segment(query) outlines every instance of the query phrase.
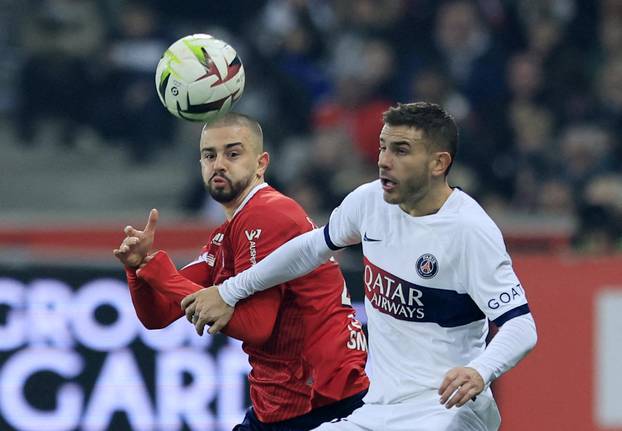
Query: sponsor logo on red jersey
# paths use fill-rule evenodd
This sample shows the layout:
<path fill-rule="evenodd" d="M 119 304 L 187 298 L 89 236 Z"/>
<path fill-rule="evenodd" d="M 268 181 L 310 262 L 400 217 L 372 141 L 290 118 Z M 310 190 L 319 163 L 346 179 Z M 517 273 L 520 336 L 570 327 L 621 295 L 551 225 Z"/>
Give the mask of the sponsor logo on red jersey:
<path fill-rule="evenodd" d="M 217 245 L 215 246 L 220 246 L 224 240 L 224 234 L 222 233 L 218 233 L 213 237 L 212 242 L 212 244 Z"/>
<path fill-rule="evenodd" d="M 254 229 L 250 230 L 245 230 L 245 234 L 249 242 L 249 253 L 250 257 L 249 260 L 252 266 L 257 263 L 256 254 L 257 254 L 256 249 L 256 244 L 255 240 L 259 239 L 262 231 L 261 229 Z"/>
<path fill-rule="evenodd" d="M 248 240 L 251 241 L 256 240 L 254 239 L 259 239 L 260 236 L 262 231 L 261 229 L 253 229 L 251 230 L 245 230 L 245 234 Z"/>

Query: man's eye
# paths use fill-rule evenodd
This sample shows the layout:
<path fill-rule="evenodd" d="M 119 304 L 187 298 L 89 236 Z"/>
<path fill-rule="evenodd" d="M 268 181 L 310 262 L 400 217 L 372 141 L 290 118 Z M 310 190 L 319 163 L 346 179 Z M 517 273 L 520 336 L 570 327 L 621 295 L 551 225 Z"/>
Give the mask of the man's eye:
<path fill-rule="evenodd" d="M 229 152 L 229 157 L 234 158 L 238 157 L 239 155 L 239 153 L 235 152 L 231 152 L 230 154 Z"/>

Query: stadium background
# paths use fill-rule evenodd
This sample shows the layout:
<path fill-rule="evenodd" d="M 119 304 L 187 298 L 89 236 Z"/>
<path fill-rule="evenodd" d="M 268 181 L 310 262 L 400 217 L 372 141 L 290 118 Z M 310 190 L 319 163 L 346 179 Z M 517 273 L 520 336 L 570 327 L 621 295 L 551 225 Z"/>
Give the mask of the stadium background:
<path fill-rule="evenodd" d="M 195 256 L 212 226 L 222 222 L 220 208 L 205 195 L 200 183 L 197 146 L 200 126 L 174 119 L 159 105 L 153 84 L 153 69 L 165 47 L 182 35 L 207 31 L 232 43 L 246 65 L 247 88 L 236 109 L 261 120 L 272 160 L 268 181 L 303 204 L 320 225 L 349 189 L 374 177 L 380 113 L 396 101 L 426 100 L 443 104 L 460 124 L 462 143 L 450 180 L 476 197 L 501 226 L 538 323 L 540 339 L 537 348 L 521 365 L 494 384 L 504 421 L 502 430 L 622 430 L 622 375 L 618 370 L 622 359 L 622 179 L 620 172 L 622 157 L 622 3 L 618 0 L 484 0 L 474 1 L 392 0 L 230 0 L 226 2 L 91 0 L 1 0 L 0 5 L 0 305 L 0 430 L 126 430 L 231 429 L 247 404 L 244 374 L 248 366 L 237 344 L 220 337 L 198 338 L 184 322 L 159 332 L 142 330 L 133 313 L 120 270 L 111 254 L 126 223 L 142 226 L 150 207 L 161 211 L 157 246 L 171 251 L 180 265 Z M 354 300 L 361 301 L 360 252 L 351 250 L 339 255 Z"/>

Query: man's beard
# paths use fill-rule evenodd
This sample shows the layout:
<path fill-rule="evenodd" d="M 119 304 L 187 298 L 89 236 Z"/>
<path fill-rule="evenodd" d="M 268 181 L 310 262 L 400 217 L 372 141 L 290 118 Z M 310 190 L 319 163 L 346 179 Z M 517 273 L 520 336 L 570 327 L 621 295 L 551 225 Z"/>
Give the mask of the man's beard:
<path fill-rule="evenodd" d="M 232 201 L 236 199 L 248 185 L 252 178 L 247 178 L 240 181 L 236 183 L 232 183 L 230 179 L 226 177 L 221 175 L 216 175 L 228 183 L 229 187 L 221 187 L 215 188 L 212 184 L 212 179 L 215 177 L 213 176 L 210 180 L 205 186 L 207 190 L 213 199 L 220 203 L 227 203 Z"/>
<path fill-rule="evenodd" d="M 420 200 L 429 190 L 430 186 L 429 175 L 425 174 L 420 175 L 420 176 L 401 181 L 398 183 L 396 192 L 392 196 L 389 194 L 384 194 L 383 197 L 387 203 L 400 205 L 405 203 L 409 203 L 411 204 Z"/>

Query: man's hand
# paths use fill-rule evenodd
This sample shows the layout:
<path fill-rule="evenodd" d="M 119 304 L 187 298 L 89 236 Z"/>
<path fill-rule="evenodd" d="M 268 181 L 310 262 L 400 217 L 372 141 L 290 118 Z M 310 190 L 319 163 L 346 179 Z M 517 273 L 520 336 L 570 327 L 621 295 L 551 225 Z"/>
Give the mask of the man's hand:
<path fill-rule="evenodd" d="M 144 261 L 153 245 L 155 233 L 155 229 L 159 216 L 157 209 L 152 209 L 149 214 L 148 221 L 143 231 L 137 230 L 131 226 L 126 226 L 124 230 L 126 237 L 123 241 L 118 249 L 113 250 L 113 254 L 126 266 L 132 268 L 138 268 Z"/>
<path fill-rule="evenodd" d="M 181 303 L 181 308 L 185 313 L 188 320 L 195 325 L 196 331 L 199 335 L 203 335 L 205 324 L 209 325 L 208 333 L 212 335 L 217 333 L 226 326 L 233 314 L 234 309 L 225 303 L 222 299 L 216 285 L 211 287 L 202 289 L 185 297 Z"/>
<path fill-rule="evenodd" d="M 482 392 L 485 387 L 485 383 L 482 377 L 474 368 L 466 367 L 458 367 L 452 369 L 446 373 L 445 377 L 437 393 L 441 395 L 440 402 L 448 409 L 454 406 L 460 407 L 470 400 L 474 398 Z"/>

